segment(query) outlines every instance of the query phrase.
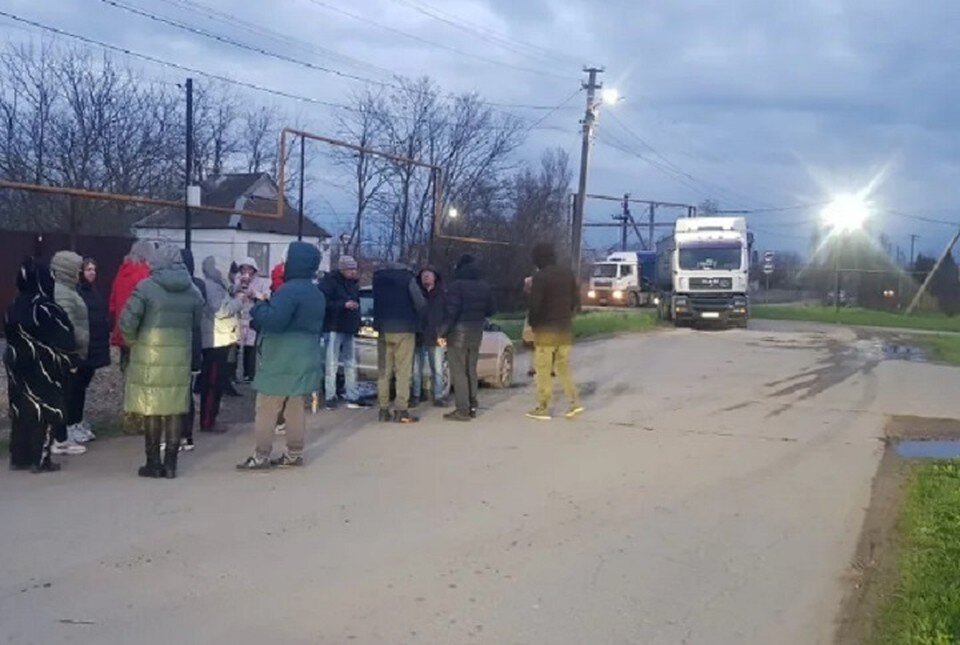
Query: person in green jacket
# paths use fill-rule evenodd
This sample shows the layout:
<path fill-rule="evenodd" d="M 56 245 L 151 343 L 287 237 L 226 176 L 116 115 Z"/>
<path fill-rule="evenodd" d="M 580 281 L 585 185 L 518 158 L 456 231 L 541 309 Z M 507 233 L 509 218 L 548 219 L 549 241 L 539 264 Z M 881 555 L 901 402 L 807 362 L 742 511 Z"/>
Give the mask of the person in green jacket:
<path fill-rule="evenodd" d="M 80 278 L 83 261 L 81 256 L 71 251 L 59 251 L 51 259 L 50 270 L 55 280 L 54 293 L 54 300 L 66 313 L 73 326 L 77 352 L 82 363 L 87 360 L 89 345 L 89 316 L 87 306 L 77 291 L 77 285 Z M 78 455 L 86 453 L 86 449 L 68 429 L 68 423 L 57 424 L 53 429 L 53 441 L 50 452 L 56 455 Z M 79 381 L 75 372 L 69 375 L 66 384 L 68 399 L 72 399 Z"/>
<path fill-rule="evenodd" d="M 200 323 L 202 298 L 186 269 L 179 248 L 169 244 L 162 244 L 150 260 L 151 276 L 139 283 L 122 311 L 119 324 L 125 342 L 131 348 L 130 361 L 126 374 L 124 411 L 144 417 L 146 465 L 139 469 L 139 476 L 175 478 L 183 415 L 189 410 L 194 327 Z M 160 447 L 161 439 L 165 439 L 166 449 L 161 463 Z"/>
<path fill-rule="evenodd" d="M 267 300 L 265 295 L 259 296 L 260 301 L 250 310 L 251 325 L 257 333 L 257 366 L 253 386 L 257 393 L 255 420 L 256 451 L 253 455 L 237 466 L 239 470 L 249 471 L 264 470 L 277 466 L 302 466 L 305 435 L 304 396 L 319 390 L 324 371 L 320 350 L 326 307 L 325 297 L 312 281 L 319 267 L 320 255 L 317 247 L 304 242 L 292 242 L 289 247 L 284 272 L 284 284 Z M 285 410 L 286 430 L 286 449 L 278 458 L 271 460 L 276 423 L 281 410 Z"/>

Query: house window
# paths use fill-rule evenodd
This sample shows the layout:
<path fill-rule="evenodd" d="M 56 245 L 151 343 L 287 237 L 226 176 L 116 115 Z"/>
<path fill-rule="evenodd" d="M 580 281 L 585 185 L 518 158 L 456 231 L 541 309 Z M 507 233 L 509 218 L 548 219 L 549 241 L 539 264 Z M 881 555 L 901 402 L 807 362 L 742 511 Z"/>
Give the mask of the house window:
<path fill-rule="evenodd" d="M 256 242 L 248 242 L 247 249 L 247 255 L 256 262 L 260 273 L 264 275 L 269 275 L 270 269 L 270 246 L 268 243 Z"/>

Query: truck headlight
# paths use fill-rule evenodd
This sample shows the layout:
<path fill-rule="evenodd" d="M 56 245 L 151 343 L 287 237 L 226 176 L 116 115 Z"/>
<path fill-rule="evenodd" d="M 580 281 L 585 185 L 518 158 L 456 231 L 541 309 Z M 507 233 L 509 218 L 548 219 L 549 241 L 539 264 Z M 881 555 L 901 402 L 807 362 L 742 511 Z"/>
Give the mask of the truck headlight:
<path fill-rule="evenodd" d="M 597 298 L 596 297 L 596 291 L 592 290 L 589 290 L 587 293 L 588 298 L 593 299 Z"/>
<path fill-rule="evenodd" d="M 653 302 L 653 303 L 655 306 L 659 306 L 661 302 L 661 299 L 658 297 L 654 297 Z"/>
<path fill-rule="evenodd" d="M 620 290 L 614 290 L 612 294 L 613 298 L 618 300 L 623 298 L 623 292 Z"/>

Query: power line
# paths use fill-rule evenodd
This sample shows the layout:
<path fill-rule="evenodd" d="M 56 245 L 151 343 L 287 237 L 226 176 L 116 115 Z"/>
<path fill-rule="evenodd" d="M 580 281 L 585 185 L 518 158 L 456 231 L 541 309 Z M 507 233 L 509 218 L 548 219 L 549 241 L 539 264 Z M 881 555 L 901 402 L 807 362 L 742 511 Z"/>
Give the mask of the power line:
<path fill-rule="evenodd" d="M 564 107 L 578 95 L 582 90 L 582 88 L 578 88 L 565 99 L 563 101 L 552 108 L 525 130 L 529 132 L 535 129 L 556 112 Z"/>
<path fill-rule="evenodd" d="M 552 72 L 507 63 L 459 49 L 455 47 L 427 39 L 417 35 L 401 30 L 354 13 L 320 0 L 308 0 L 310 3 L 386 31 L 424 44 L 442 49 L 462 56 L 472 58 L 486 63 L 539 75 L 557 78 L 568 78 Z M 548 106 L 522 106 L 534 109 L 552 109 Z"/>
<path fill-rule="evenodd" d="M 0 10 L 0 15 L 16 22 L 58 35 L 74 39 L 87 44 L 149 62 L 157 65 L 200 76 L 228 84 L 287 99 L 353 112 L 360 112 L 363 108 L 332 102 L 275 89 L 218 74 L 133 51 L 125 47 L 113 45 L 59 28 L 47 25 Z M 484 130 L 503 130 L 505 127 L 489 126 L 477 126 Z M 383 112 L 395 118 L 407 119 L 411 117 Z M 543 128 L 539 127 L 535 129 L 554 129 L 551 127 Z M 448 121 L 443 124 L 449 125 Z"/>
<path fill-rule="evenodd" d="M 147 19 L 254 53 L 309 69 L 313 71 L 321 72 L 347 79 L 403 91 L 411 90 L 395 83 L 377 80 L 317 64 L 239 41 L 229 37 L 202 29 L 131 6 L 117 0 L 100 0 L 104 3 Z M 550 109 L 550 106 L 531 106 L 537 109 Z M 478 101 L 483 104 L 494 105 L 484 101 Z M 426 90 L 417 92 L 425 94 Z M 532 107 L 530 106 L 515 106 L 519 107 Z"/>
<path fill-rule="evenodd" d="M 536 56 L 552 62 L 557 58 L 573 61 L 574 59 L 564 52 L 553 52 L 544 48 L 519 41 L 497 34 L 493 31 L 469 22 L 450 13 L 428 4 L 411 0 L 394 0 L 428 17 L 463 31 L 489 43 L 494 44 L 517 54 L 525 56 Z"/>

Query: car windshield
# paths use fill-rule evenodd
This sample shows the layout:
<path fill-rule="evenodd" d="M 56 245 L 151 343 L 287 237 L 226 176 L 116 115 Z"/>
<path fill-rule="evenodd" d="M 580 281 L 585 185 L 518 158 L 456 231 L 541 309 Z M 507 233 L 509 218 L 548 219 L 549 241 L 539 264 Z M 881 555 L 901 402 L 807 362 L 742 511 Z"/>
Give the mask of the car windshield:
<path fill-rule="evenodd" d="M 374 303 L 372 294 L 361 294 L 359 301 L 360 307 L 361 318 L 367 318 L 372 319 L 374 314 Z"/>
<path fill-rule="evenodd" d="M 696 244 L 679 247 L 679 263 L 680 269 L 689 270 L 735 270 L 741 268 L 741 245 L 737 242 L 712 242 L 708 244 Z"/>
<path fill-rule="evenodd" d="M 599 264 L 594 267 L 593 277 L 602 278 L 613 278 L 617 276 L 617 264 Z"/>

